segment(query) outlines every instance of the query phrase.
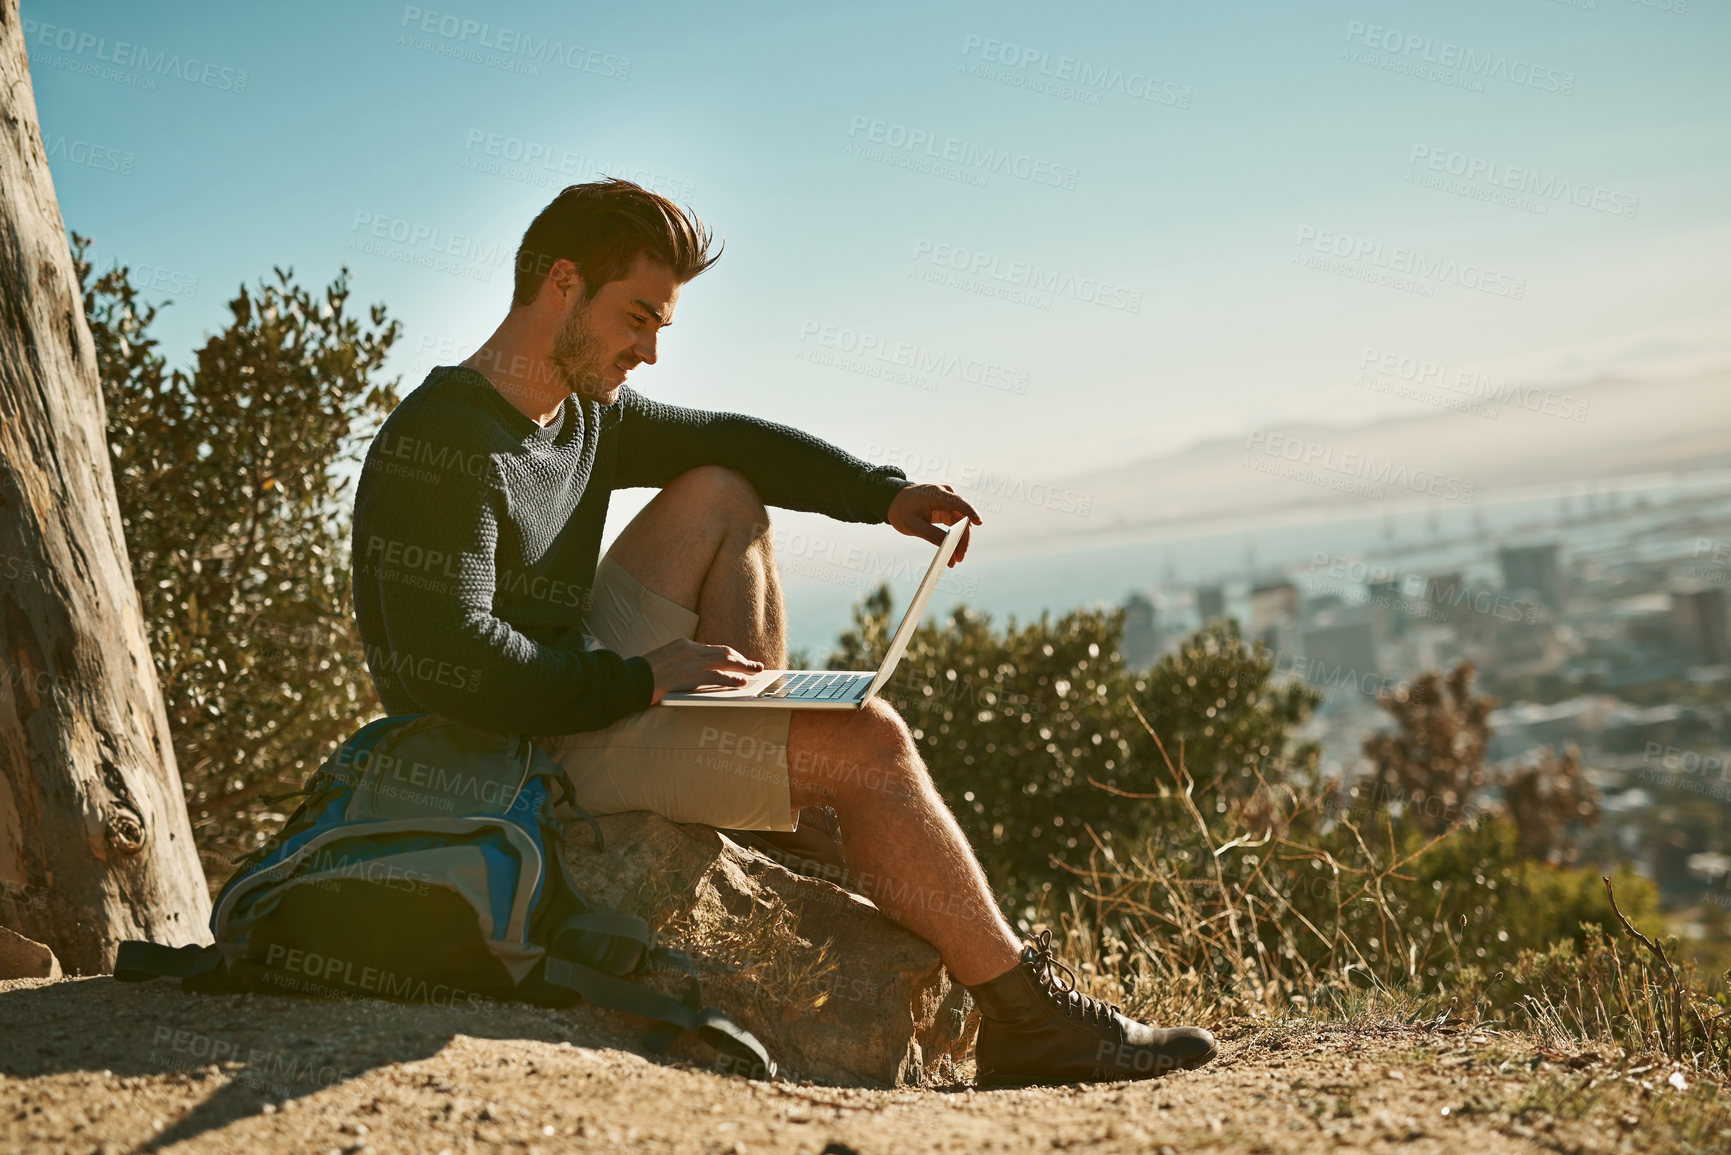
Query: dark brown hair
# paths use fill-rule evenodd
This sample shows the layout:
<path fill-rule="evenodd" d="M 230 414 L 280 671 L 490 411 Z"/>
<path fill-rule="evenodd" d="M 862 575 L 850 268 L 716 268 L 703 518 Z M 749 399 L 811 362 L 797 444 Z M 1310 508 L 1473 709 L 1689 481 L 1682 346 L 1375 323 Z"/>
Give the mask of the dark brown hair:
<path fill-rule="evenodd" d="M 711 230 L 693 215 L 664 197 L 625 179 L 607 178 L 600 181 L 568 186 L 534 218 L 524 235 L 516 256 L 513 306 L 532 304 L 553 264 L 561 258 L 573 261 L 584 278 L 586 300 L 591 300 L 604 284 L 626 277 L 639 254 L 646 254 L 668 266 L 682 284 L 692 279 L 719 260 L 720 249 L 710 255 Z"/>

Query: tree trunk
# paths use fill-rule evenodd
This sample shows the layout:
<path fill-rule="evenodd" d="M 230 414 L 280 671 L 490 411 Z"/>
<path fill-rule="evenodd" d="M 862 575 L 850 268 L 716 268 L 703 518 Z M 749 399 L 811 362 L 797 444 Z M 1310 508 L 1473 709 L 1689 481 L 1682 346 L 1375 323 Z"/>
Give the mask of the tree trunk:
<path fill-rule="evenodd" d="M 209 896 L 199 863 L 126 551 L 105 436 L 105 416 L 93 346 L 39 130 L 17 0 L 0 0 L 0 679 L 0 924 L 50 946 L 69 971 L 108 972 L 119 940 L 140 936 L 173 945 L 208 940 Z"/>

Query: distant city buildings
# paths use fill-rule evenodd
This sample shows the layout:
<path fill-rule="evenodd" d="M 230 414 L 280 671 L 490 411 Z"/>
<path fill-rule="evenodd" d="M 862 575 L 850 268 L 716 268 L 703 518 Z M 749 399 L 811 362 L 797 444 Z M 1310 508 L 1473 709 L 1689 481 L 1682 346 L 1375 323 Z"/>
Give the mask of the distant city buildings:
<path fill-rule="evenodd" d="M 1125 614 L 1121 648 L 1126 666 L 1131 670 L 1140 672 L 1152 666 L 1160 654 L 1160 636 L 1158 631 L 1155 605 L 1152 600 L 1140 593 L 1132 593 L 1123 606 Z"/>
<path fill-rule="evenodd" d="M 1731 642 L 1728 638 L 1727 605 L 1724 587 L 1715 586 L 1697 586 L 1672 592 L 1672 614 L 1679 636 L 1678 641 L 1694 649 L 1702 665 L 1717 666 L 1731 662 Z"/>
<path fill-rule="evenodd" d="M 1284 644 L 1300 620 L 1301 595 L 1297 586 L 1288 580 L 1254 586 L 1250 593 L 1250 629 L 1252 638 L 1277 651 L 1287 648 Z"/>
<path fill-rule="evenodd" d="M 1471 537 L 1449 550 L 1388 539 L 1378 558 L 1351 558 L 1316 552 L 1310 565 L 1274 575 L 1247 557 L 1243 576 L 1134 594 L 1125 603 L 1124 654 L 1132 668 L 1145 669 L 1195 629 L 1230 616 L 1245 621 L 1244 640 L 1271 650 L 1276 677 L 1302 678 L 1323 693 L 1323 702 L 1301 735 L 1322 745 L 1326 768 L 1350 780 L 1364 771 L 1362 741 L 1392 723 L 1376 699 L 1426 672 L 1474 662 L 1480 691 L 1496 698 L 1488 760 L 1502 767 L 1529 764 L 1543 748 L 1576 747 L 1586 775 L 1604 793 L 1602 825 L 1586 846 L 1588 856 L 1606 866 L 1624 859 L 1657 882 L 1670 903 L 1709 901 L 1731 916 L 1731 594 L 1731 498 L 1716 505 L 1604 504 L 1538 540 L 1474 546 Z M 1479 540 L 1489 535 L 1482 521 L 1473 525 Z"/>
<path fill-rule="evenodd" d="M 1559 545 L 1554 543 L 1499 547 L 1497 554 L 1503 587 L 1512 594 L 1530 596 L 1557 611 L 1563 610 L 1567 591 L 1565 575 L 1559 562 Z"/>

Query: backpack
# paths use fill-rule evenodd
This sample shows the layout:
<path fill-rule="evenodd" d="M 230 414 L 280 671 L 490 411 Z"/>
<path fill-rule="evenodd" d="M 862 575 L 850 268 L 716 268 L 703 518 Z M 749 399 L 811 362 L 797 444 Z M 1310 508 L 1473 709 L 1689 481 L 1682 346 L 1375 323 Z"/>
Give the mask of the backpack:
<path fill-rule="evenodd" d="M 757 1039 L 715 1008 L 704 1006 L 691 957 L 658 945 L 648 924 L 636 916 L 590 908 L 573 883 L 557 846 L 566 826 L 553 815 L 554 804 L 574 793 L 563 770 L 529 738 L 481 730 L 431 714 L 382 717 L 350 736 L 308 780 L 301 803 L 270 842 L 246 857 L 215 899 L 210 925 L 215 945 L 173 948 L 136 940 L 119 944 L 114 977 L 124 982 L 178 976 L 187 990 L 381 998 L 451 1005 L 487 998 L 561 1007 L 581 1001 L 655 1021 L 644 1043 L 660 1054 L 684 1031 L 692 1031 L 718 1051 L 717 1069 L 771 1079 L 777 1069 Z M 673 998 L 629 980 L 668 968 L 684 974 L 684 999 Z M 598 848 L 602 833 L 594 818 L 568 802 L 590 824 Z"/>

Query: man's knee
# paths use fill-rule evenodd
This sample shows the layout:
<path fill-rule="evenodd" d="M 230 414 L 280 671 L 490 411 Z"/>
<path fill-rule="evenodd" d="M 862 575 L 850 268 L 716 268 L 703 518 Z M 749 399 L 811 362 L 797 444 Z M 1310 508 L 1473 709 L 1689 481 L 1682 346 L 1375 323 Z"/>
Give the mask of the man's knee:
<path fill-rule="evenodd" d="M 752 483 L 740 472 L 721 466 L 707 465 L 691 469 L 674 478 L 664 489 L 682 500 L 703 506 L 706 510 L 724 515 L 728 521 L 742 528 L 751 529 L 753 538 L 767 533 L 769 521 L 766 507 Z"/>
<path fill-rule="evenodd" d="M 848 800 L 862 798 L 903 797 L 924 787 L 926 774 L 917 754 L 911 733 L 894 708 L 876 698 L 860 710 L 846 713 L 797 712 L 789 742 L 789 775 L 806 796 L 845 805 Z"/>

